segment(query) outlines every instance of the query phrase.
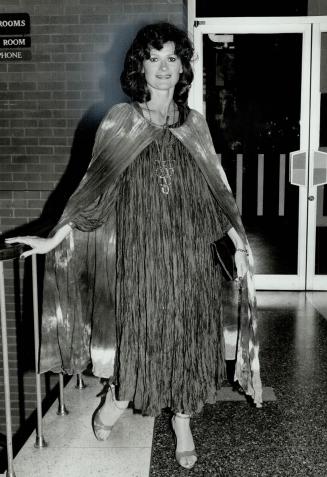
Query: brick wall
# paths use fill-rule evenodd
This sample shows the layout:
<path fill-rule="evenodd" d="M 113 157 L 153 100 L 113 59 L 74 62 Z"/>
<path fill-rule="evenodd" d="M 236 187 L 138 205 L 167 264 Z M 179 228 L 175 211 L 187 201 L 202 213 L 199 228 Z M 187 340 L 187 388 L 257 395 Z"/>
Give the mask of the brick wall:
<path fill-rule="evenodd" d="M 35 224 L 40 216 L 43 222 L 55 223 L 68 197 L 77 185 L 88 164 L 96 129 L 104 113 L 112 104 L 126 99 L 120 89 L 119 78 L 125 53 L 136 31 L 146 23 L 162 20 L 170 21 L 179 26 L 186 25 L 186 4 L 179 0 L 1 0 L 1 13 L 25 12 L 31 16 L 32 60 L 27 62 L 0 62 L 0 230 L 4 232 L 22 226 L 28 222 Z M 34 379 L 29 372 L 33 367 L 33 339 L 30 294 L 30 264 L 28 259 L 25 264 L 16 260 L 5 265 L 9 352 L 12 386 L 12 400 L 15 430 L 23 423 L 34 408 Z M 0 374 L 0 432 L 5 432 L 2 368 Z"/>

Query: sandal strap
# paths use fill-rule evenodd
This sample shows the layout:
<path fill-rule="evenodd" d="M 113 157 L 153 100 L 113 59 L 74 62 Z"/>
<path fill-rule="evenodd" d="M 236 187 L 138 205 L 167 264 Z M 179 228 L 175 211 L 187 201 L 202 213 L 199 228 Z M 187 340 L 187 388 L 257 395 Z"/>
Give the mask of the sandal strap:
<path fill-rule="evenodd" d="M 118 410 L 123 411 L 127 408 L 125 407 L 120 407 L 118 403 L 120 402 L 116 400 L 115 395 L 115 385 L 111 384 L 110 384 L 108 388 L 108 390 L 110 390 L 111 399 L 113 404 Z"/>
<path fill-rule="evenodd" d="M 113 427 L 113 425 L 105 425 L 102 421 L 99 414 L 100 409 L 94 417 L 93 423 L 94 425 L 98 430 L 111 431 Z"/>
<path fill-rule="evenodd" d="M 190 414 L 175 413 L 174 416 L 176 418 L 189 419 L 191 418 Z"/>
<path fill-rule="evenodd" d="M 177 451 L 175 452 L 176 456 L 176 460 L 180 460 L 183 457 L 192 456 L 197 457 L 197 452 L 196 454 L 195 447 L 193 450 L 189 451 Z"/>

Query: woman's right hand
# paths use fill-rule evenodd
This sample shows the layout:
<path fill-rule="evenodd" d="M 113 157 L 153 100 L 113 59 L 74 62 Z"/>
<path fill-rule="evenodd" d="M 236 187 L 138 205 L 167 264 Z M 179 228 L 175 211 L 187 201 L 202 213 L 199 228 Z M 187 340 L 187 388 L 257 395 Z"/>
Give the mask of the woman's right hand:
<path fill-rule="evenodd" d="M 31 247 L 32 249 L 25 252 L 19 258 L 25 258 L 34 254 L 45 254 L 52 250 L 56 245 L 55 240 L 54 242 L 53 237 L 49 238 L 45 238 L 34 236 L 25 236 L 19 237 L 6 238 L 5 241 L 6 244 L 13 244 L 18 243 L 27 245 Z"/>

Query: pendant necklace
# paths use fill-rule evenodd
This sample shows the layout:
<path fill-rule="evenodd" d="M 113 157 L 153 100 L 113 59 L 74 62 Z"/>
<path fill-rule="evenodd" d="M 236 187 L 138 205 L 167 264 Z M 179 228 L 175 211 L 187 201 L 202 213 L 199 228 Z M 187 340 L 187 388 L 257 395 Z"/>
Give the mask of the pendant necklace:
<path fill-rule="evenodd" d="M 171 184 L 171 179 L 174 173 L 174 168 L 175 160 L 171 157 L 172 151 L 172 146 L 170 136 L 169 126 L 168 122 L 169 120 L 169 116 L 167 116 L 165 124 L 163 126 L 162 143 L 160 148 L 158 143 L 156 140 L 155 142 L 157 146 L 159 159 L 155 159 L 156 166 L 155 173 L 158 179 L 159 184 L 162 194 L 168 195 L 170 190 Z M 150 120 L 152 122 L 151 112 L 146 101 L 146 105 Z M 173 116 L 173 120 L 172 124 L 176 123 L 175 122 L 175 109 L 174 107 Z M 163 157 L 165 153 L 166 158 Z"/>

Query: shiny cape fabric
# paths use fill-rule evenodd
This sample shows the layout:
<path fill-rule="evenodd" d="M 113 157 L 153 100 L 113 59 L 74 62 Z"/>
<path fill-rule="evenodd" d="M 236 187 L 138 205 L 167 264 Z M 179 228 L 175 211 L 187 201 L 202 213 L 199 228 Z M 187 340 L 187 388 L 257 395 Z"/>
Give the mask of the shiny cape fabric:
<path fill-rule="evenodd" d="M 68 202 L 61 218 L 52 234 L 67 222 L 72 226 L 72 231 L 55 250 L 47 254 L 44 283 L 41 351 L 40 356 L 40 372 L 51 370 L 57 372 L 77 373 L 85 369 L 92 358 L 95 375 L 108 376 L 113 371 L 116 339 L 115 332 L 115 219 L 116 183 L 121 174 L 150 143 L 160 136 L 161 130 L 143 117 L 136 104 L 122 103 L 112 107 L 102 121 L 97 132 L 90 165 L 78 188 Z M 169 129 L 189 151 L 196 161 L 205 178 L 212 193 L 230 222 L 247 245 L 249 251 L 250 269 L 243 281 L 240 303 L 240 315 L 237 341 L 235 378 L 257 406 L 261 406 L 262 400 L 259 359 L 259 347 L 256 335 L 257 325 L 256 299 L 253 281 L 253 259 L 238 210 L 223 169 L 217 157 L 206 121 L 202 115 L 194 110 L 190 110 L 185 121 L 181 126 Z"/>

